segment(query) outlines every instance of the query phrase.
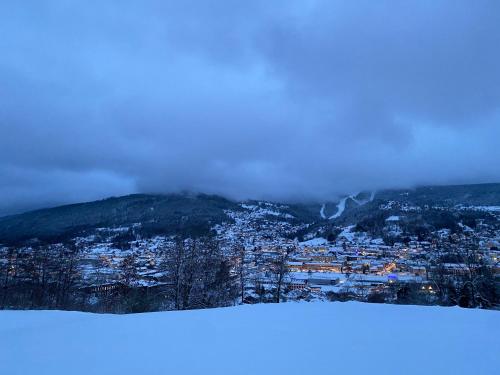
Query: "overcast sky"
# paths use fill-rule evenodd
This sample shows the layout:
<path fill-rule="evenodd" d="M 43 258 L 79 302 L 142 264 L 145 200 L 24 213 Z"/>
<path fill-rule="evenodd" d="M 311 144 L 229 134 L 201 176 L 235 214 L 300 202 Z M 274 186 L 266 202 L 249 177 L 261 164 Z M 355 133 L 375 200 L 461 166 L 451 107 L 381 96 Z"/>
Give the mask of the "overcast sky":
<path fill-rule="evenodd" d="M 500 1 L 442 0 L 392 1 L 222 0 L 206 1 L 2 0 L 0 4 L 0 215 L 48 205 L 93 199 L 136 192 L 170 192 L 184 190 L 217 193 L 236 198 L 301 199 L 323 200 L 358 190 L 430 184 L 500 182 Z"/>

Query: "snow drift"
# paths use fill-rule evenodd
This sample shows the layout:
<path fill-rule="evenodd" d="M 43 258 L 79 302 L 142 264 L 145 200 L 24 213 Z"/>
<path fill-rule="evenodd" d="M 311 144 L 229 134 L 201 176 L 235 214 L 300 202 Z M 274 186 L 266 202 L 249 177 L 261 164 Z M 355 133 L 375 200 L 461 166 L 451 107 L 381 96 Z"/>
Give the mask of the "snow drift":
<path fill-rule="evenodd" d="M 499 313 L 495 311 L 471 310 L 456 308 L 381 305 L 351 302 L 347 303 L 293 303 L 274 305 L 269 304 L 221 309 L 129 315 L 98 315 L 85 313 L 52 311 L 0 311 L 0 374 L 75 375 L 117 374 L 121 375 L 158 374 L 382 374 L 497 374 L 500 330 L 498 324 Z"/>

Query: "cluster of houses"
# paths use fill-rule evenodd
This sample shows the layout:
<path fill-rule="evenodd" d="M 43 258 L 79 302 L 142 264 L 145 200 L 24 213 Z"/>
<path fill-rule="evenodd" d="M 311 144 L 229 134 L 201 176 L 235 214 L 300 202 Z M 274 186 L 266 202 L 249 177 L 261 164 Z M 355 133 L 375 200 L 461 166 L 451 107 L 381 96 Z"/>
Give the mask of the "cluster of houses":
<path fill-rule="evenodd" d="M 500 275 L 500 229 L 479 223 L 474 230 L 465 230 L 460 233 L 452 233 L 446 229 L 437 231 L 424 240 L 412 236 L 404 242 L 396 242 L 388 246 L 381 238 L 373 238 L 365 233 L 355 232 L 353 226 L 342 227 L 338 236 L 332 242 L 312 234 L 301 243 L 291 234 L 308 230 L 308 224 L 296 224 L 273 207 L 247 206 L 245 210 L 228 212 L 231 222 L 216 225 L 214 229 L 219 246 L 231 261 L 235 269 L 240 266 L 241 258 L 235 255 L 235 250 L 244 250 L 245 286 L 248 295 L 256 294 L 258 287 L 272 289 L 276 283 L 270 267 L 276 259 L 286 251 L 286 274 L 284 278 L 286 292 L 297 293 L 307 292 L 321 297 L 329 292 L 338 293 L 346 292 L 364 299 L 369 294 L 383 290 L 395 283 L 418 283 L 426 293 L 434 293 L 431 281 L 436 269 L 433 261 L 440 252 L 474 248 L 477 253 L 494 271 L 496 275 Z M 175 238 L 164 236 L 131 240 L 125 248 L 117 248 L 113 243 L 113 230 L 99 239 L 94 236 L 75 239 L 80 251 L 79 266 L 86 284 L 82 287 L 91 288 L 96 294 L 112 292 L 123 282 L 124 261 L 128 257 L 132 258 L 136 284 L 141 287 L 154 287 L 162 284 L 166 278 L 161 266 L 163 255 L 175 246 Z M 440 264 L 439 272 L 451 275 L 460 275 L 468 271 L 469 265 L 452 260 Z M 399 216 L 389 216 L 386 220 L 386 229 L 395 235 L 400 231 Z M 405 206 L 403 211 L 410 211 L 416 208 Z M 267 220 L 270 216 L 277 220 Z"/>
<path fill-rule="evenodd" d="M 290 231 L 289 227 L 280 228 L 273 224 L 255 231 L 253 220 L 246 220 L 241 213 L 237 225 L 229 226 L 229 242 L 238 240 L 245 244 L 245 248 L 252 256 L 251 268 L 260 284 L 273 288 L 275 276 L 269 271 L 269 263 L 284 251 L 288 251 L 287 266 L 288 270 L 285 285 L 289 291 L 306 291 L 320 295 L 329 292 L 340 293 L 348 291 L 352 295 L 364 298 L 369 294 L 389 288 L 394 284 L 409 283 L 421 285 L 422 292 L 432 294 L 436 293 L 431 282 L 437 269 L 433 262 L 442 251 L 453 252 L 460 252 L 470 246 L 500 277 L 499 255 L 500 230 L 479 224 L 476 230 L 459 233 L 452 233 L 448 230 L 437 231 L 424 240 L 414 236 L 407 238 L 405 242 L 397 242 L 388 246 L 380 238 L 372 238 L 365 233 L 356 233 L 353 226 L 344 227 L 335 241 L 328 241 L 323 238 L 314 238 L 301 242 L 294 240 L 283 234 L 283 229 Z M 446 262 L 439 265 L 439 271 L 449 275 L 462 275 L 470 270 L 470 266 L 459 262 Z M 394 234 L 400 233 L 399 216 L 389 216 L 386 220 L 386 229 Z M 219 228 L 219 233 L 222 243 L 227 238 L 225 228 Z M 414 210 L 413 206 L 404 208 L 408 211 Z"/>

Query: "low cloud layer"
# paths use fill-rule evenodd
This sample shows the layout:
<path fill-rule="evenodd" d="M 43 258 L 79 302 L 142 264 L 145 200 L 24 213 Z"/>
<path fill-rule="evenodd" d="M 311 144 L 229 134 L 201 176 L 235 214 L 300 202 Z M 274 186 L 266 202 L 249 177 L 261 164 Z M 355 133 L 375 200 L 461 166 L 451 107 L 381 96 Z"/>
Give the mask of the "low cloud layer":
<path fill-rule="evenodd" d="M 500 1 L 300 1 L 127 1 L 6 1 L 0 2 L 0 194 L 0 215 L 42 206 L 137 192 L 169 192 L 186 190 L 216 193 L 236 198 L 301 199 L 323 200 L 357 190 L 430 184 L 500 181 Z"/>

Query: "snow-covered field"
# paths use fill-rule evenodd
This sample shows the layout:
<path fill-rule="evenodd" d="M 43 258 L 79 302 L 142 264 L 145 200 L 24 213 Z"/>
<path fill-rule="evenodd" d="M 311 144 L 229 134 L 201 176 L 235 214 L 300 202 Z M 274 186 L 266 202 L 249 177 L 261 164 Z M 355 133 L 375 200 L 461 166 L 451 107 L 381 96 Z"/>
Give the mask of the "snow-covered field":
<path fill-rule="evenodd" d="M 97 315 L 74 312 L 42 311 L 0 311 L 0 374 L 44 375 L 153 374 L 376 374 L 499 374 L 500 343 L 499 312 L 453 308 L 348 303 L 293 303 L 274 305 L 268 304 L 221 309 L 129 315 Z"/>

